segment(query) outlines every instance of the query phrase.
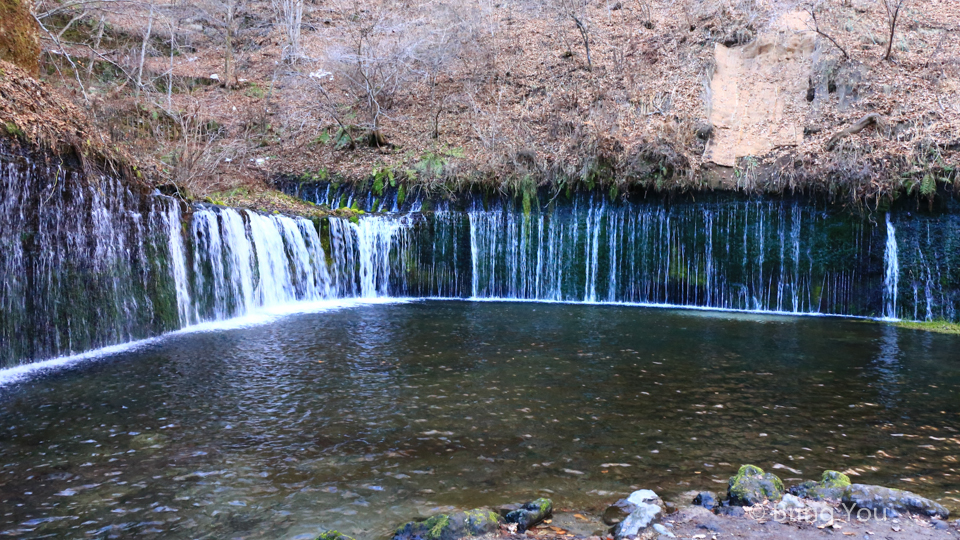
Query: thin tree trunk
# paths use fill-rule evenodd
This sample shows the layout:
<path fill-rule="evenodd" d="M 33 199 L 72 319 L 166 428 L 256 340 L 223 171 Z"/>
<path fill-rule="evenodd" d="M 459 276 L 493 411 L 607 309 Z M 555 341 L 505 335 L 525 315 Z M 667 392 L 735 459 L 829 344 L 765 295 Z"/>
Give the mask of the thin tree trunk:
<path fill-rule="evenodd" d="M 225 69 L 224 67 L 225 77 L 224 84 L 227 89 L 233 88 L 234 70 L 233 45 L 234 30 L 233 29 L 235 12 L 234 14 L 235 7 L 232 1 L 228 5 L 226 22 L 227 22 L 225 50 Z"/>
<path fill-rule="evenodd" d="M 577 27 L 581 34 L 584 43 L 588 65 L 588 70 L 592 72 L 592 62 L 589 43 L 589 37 L 586 28 L 580 20 L 575 13 L 571 12 L 570 15 L 574 21 Z"/>
<path fill-rule="evenodd" d="M 89 62 L 87 70 L 87 82 L 89 86 L 96 58 L 96 51 L 98 50 L 101 43 L 104 31 L 105 21 L 104 15 L 103 17 L 102 15 L 99 23 L 97 35 L 94 47 L 91 49 Z"/>
<path fill-rule="evenodd" d="M 151 4 L 148 22 L 148 27 L 141 48 L 139 64 L 137 75 L 137 85 L 136 96 L 139 97 L 143 85 L 142 80 L 145 61 L 145 55 L 148 43 L 151 37 L 154 11 L 154 5 Z"/>
<path fill-rule="evenodd" d="M 175 32 L 171 26 L 170 31 L 171 35 L 170 44 L 170 54 L 168 74 L 167 95 L 167 109 L 172 111 L 172 80 L 174 64 L 175 33 Z"/>
<path fill-rule="evenodd" d="M 886 9 L 888 15 L 889 29 L 889 36 L 887 50 L 882 60 L 890 60 L 892 52 L 893 43 L 900 10 L 906 0 L 884 0 L 884 6 Z M 890 2 L 894 2 L 892 10 L 891 7 Z"/>

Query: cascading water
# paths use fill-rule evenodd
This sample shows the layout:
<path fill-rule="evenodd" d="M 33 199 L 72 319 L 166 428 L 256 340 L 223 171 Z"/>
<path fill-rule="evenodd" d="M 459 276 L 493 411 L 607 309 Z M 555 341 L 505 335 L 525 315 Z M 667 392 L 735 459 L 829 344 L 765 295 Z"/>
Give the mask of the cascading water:
<path fill-rule="evenodd" d="M 389 261 L 390 295 L 428 296 L 590 302 L 622 302 L 795 313 L 811 313 L 884 317 L 900 312 L 918 318 L 956 320 L 960 303 L 960 214 L 950 213 L 928 218 L 900 216 L 896 231 L 891 220 L 886 231 L 866 219 L 796 201 L 718 199 L 668 205 L 658 202 L 611 202 L 599 195 L 576 194 L 571 201 L 524 207 L 512 200 L 476 195 L 456 203 L 431 201 L 424 206 L 441 209 L 414 220 L 399 221 L 396 215 L 365 216 L 359 221 L 377 229 L 390 222 L 406 231 L 390 230 L 396 239 Z M 378 198 L 345 185 L 296 185 L 291 193 L 334 208 L 354 205 L 369 210 L 400 207 L 406 212 L 416 212 L 424 200 L 408 195 L 403 199 L 388 187 Z M 341 252 L 348 254 L 347 267 L 359 266 L 354 249 L 332 249 L 335 262 Z M 905 290 L 902 282 L 905 276 L 911 285 Z M 911 243 L 906 255 L 903 242 Z"/>
<path fill-rule="evenodd" d="M 467 211 L 470 227 L 471 279 L 472 297 L 682 305 L 743 310 L 866 315 L 879 289 L 868 285 L 873 266 L 868 231 L 858 222 L 845 223 L 833 216 L 793 203 L 769 202 L 741 202 L 686 204 L 667 207 L 657 204 L 615 204 L 598 197 L 528 215 L 505 207 L 490 209 L 475 207 Z M 826 258 L 828 250 L 840 248 Z"/>
<path fill-rule="evenodd" d="M 886 245 L 884 256 L 884 279 L 883 283 L 884 295 L 884 318 L 897 319 L 897 302 L 900 271 L 899 266 L 898 245 L 896 235 L 896 230 L 888 213 L 886 216 L 886 232 L 887 236 Z"/>
<path fill-rule="evenodd" d="M 0 366 L 142 338 L 179 328 L 178 299 L 181 292 L 170 275 L 184 269 L 170 262 L 172 252 L 180 248 L 170 243 L 170 230 L 179 230 L 179 208 L 171 199 L 140 197 L 109 176 L 85 176 L 54 162 L 6 154 L 0 168 L 0 255 Z"/>
<path fill-rule="evenodd" d="M 896 228 L 888 215 L 885 232 L 867 220 L 791 201 L 717 199 L 692 203 L 612 202 L 596 194 L 575 194 L 570 201 L 525 205 L 503 198 L 469 197 L 460 208 L 396 191 L 358 196 L 341 188 L 311 188 L 328 201 L 394 211 L 350 220 L 333 217 L 318 221 L 201 205 L 190 208 L 168 197 L 139 195 L 108 176 L 93 178 L 23 158 L 4 163 L 0 176 L 0 240 L 8 247 L 0 262 L 0 367 L 155 335 L 191 324 L 240 316 L 262 307 L 329 298 L 390 296 L 632 303 L 768 311 L 956 320 L 960 309 L 960 215 L 948 214 L 932 218 L 898 215 Z"/>

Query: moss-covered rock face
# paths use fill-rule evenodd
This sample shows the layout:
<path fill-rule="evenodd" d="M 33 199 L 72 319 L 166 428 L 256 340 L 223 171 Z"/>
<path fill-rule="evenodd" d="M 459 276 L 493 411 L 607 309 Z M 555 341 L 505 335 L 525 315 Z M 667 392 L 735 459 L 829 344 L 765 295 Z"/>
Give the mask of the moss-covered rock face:
<path fill-rule="evenodd" d="M 407 523 L 398 528 L 393 536 L 393 540 L 455 540 L 498 532 L 501 518 L 496 512 L 486 508 L 480 508 L 452 514 L 442 514 L 431 517 L 424 521 Z"/>
<path fill-rule="evenodd" d="M 851 485 L 851 482 L 848 476 L 836 471 L 828 470 L 823 473 L 820 485 L 827 488 L 844 488 Z"/>
<path fill-rule="evenodd" d="M 828 470 L 823 473 L 821 482 L 808 481 L 796 486 L 792 486 L 788 491 L 793 495 L 819 501 L 826 499 L 840 499 L 845 488 L 851 484 L 849 477 L 842 473 L 836 471 Z"/>
<path fill-rule="evenodd" d="M 552 515 L 552 500 L 544 498 L 539 499 L 523 504 L 520 508 L 510 512 L 505 517 L 506 523 L 515 523 L 518 525 L 517 530 L 521 533 Z"/>
<path fill-rule="evenodd" d="M 336 530 L 331 530 L 323 533 L 318 536 L 317 540 L 355 540 L 351 537 L 343 534 Z"/>
<path fill-rule="evenodd" d="M 784 487 L 782 481 L 774 474 L 766 473 L 758 467 L 751 465 L 743 465 L 735 476 L 731 477 L 728 486 L 728 498 L 731 505 L 742 506 L 750 506 L 761 503 L 765 500 L 779 501 L 784 493 Z"/>
<path fill-rule="evenodd" d="M 34 77 L 39 76 L 39 66 L 40 44 L 38 27 L 29 10 L 29 4 L 24 0 L 0 0 L 0 58 L 13 63 L 25 69 Z"/>

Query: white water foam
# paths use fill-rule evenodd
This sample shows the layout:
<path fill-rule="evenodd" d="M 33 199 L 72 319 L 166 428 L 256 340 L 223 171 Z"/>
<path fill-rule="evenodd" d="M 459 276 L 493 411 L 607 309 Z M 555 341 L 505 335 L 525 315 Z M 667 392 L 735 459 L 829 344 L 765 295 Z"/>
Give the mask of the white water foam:
<path fill-rule="evenodd" d="M 43 373 L 59 370 L 86 361 L 95 360 L 142 349 L 171 337 L 196 333 L 225 331 L 268 324 L 286 316 L 352 308 L 361 306 L 405 303 L 416 299 L 398 298 L 354 298 L 346 299 L 312 301 L 269 307 L 247 315 L 226 320 L 205 322 L 190 326 L 159 336 L 106 347 L 77 354 L 40 361 L 0 370 L 0 390 L 9 385 L 29 379 Z"/>

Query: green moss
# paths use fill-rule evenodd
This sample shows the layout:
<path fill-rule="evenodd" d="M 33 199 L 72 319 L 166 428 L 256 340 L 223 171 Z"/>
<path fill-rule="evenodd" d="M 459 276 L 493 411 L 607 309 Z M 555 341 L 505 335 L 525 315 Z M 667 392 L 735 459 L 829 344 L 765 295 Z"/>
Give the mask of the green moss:
<path fill-rule="evenodd" d="M 742 480 L 748 476 L 761 476 L 766 473 L 762 469 L 753 465 L 746 464 L 740 467 L 738 473 L 734 477 L 734 481 L 737 482 Z"/>
<path fill-rule="evenodd" d="M 782 481 L 775 475 L 765 472 L 760 468 L 750 464 L 741 466 L 736 475 L 730 478 L 728 492 L 732 503 L 748 505 L 756 504 L 765 499 L 778 500 L 783 496 L 784 488 Z"/>
<path fill-rule="evenodd" d="M 960 335 L 960 323 L 954 323 L 941 320 L 936 321 L 920 322 L 912 322 L 906 321 L 894 323 L 896 326 L 905 329 L 922 331 L 952 335 Z"/>
<path fill-rule="evenodd" d="M 826 488 L 844 488 L 852 484 L 848 476 L 836 471 L 828 470 L 823 473 L 820 485 Z"/>
<path fill-rule="evenodd" d="M 13 122 L 8 121 L 4 124 L 4 128 L 8 135 L 14 136 L 18 137 L 22 139 L 25 138 L 25 134 L 22 129 Z"/>
<path fill-rule="evenodd" d="M 552 500 L 544 498 L 539 498 L 533 502 L 538 505 L 539 508 L 542 513 L 546 513 L 552 510 Z"/>
<path fill-rule="evenodd" d="M 428 540 L 439 540 L 444 530 L 449 524 L 449 516 L 445 514 L 439 514 L 441 515 L 434 516 L 428 519 L 425 523 L 425 525 L 428 531 L 427 536 Z"/>
<path fill-rule="evenodd" d="M 331 530 L 320 534 L 316 540 L 355 540 L 351 537 L 343 534 L 336 530 Z"/>

